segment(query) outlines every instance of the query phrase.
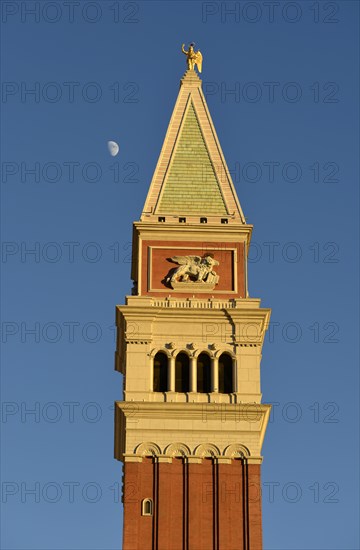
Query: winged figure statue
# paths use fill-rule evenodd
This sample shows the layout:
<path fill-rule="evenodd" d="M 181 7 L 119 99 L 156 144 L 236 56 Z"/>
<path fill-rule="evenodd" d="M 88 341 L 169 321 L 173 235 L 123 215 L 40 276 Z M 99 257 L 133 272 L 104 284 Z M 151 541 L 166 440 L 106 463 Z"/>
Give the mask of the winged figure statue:
<path fill-rule="evenodd" d="M 185 44 L 182 44 L 182 51 L 187 57 L 187 61 L 188 69 L 193 71 L 196 64 L 200 74 L 202 71 L 202 65 L 203 57 L 200 51 L 195 52 L 194 49 L 195 44 L 191 43 L 187 52 L 185 49 Z"/>

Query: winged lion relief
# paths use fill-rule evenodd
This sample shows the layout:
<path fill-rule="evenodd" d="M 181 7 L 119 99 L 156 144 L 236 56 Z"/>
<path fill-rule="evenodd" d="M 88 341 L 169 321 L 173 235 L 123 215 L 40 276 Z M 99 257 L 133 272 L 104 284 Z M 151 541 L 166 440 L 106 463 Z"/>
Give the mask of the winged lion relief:
<path fill-rule="evenodd" d="M 202 256 L 174 256 L 167 260 L 178 264 L 178 267 L 171 269 L 165 279 L 165 283 L 173 289 L 178 289 L 198 285 L 203 289 L 212 290 L 219 281 L 219 275 L 214 271 L 214 267 L 220 264 L 215 260 L 212 254 L 207 254 Z"/>

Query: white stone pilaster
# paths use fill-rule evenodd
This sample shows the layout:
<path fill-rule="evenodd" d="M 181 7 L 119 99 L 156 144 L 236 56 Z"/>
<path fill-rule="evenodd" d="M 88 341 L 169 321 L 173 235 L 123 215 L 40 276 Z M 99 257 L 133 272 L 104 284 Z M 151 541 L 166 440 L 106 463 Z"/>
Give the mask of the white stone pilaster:
<path fill-rule="evenodd" d="M 190 392 L 197 392 L 197 358 L 193 356 L 190 359 Z"/>
<path fill-rule="evenodd" d="M 216 357 L 212 357 L 211 360 L 211 391 L 215 393 L 219 392 L 219 381 L 218 362 L 218 358 Z"/>
<path fill-rule="evenodd" d="M 169 359 L 168 366 L 168 391 L 175 392 L 175 357 L 171 356 Z"/>

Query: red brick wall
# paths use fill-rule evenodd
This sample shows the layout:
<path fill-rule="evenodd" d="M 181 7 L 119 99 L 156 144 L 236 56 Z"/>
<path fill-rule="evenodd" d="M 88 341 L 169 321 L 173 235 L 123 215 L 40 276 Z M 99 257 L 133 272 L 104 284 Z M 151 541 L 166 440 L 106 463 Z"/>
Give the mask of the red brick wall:
<path fill-rule="evenodd" d="M 185 517 L 184 512 L 184 465 L 182 459 L 173 459 L 173 463 L 163 463 L 159 465 L 159 482 L 158 505 L 158 548 L 163 549 L 182 550 L 184 537 L 184 521 Z"/>
<path fill-rule="evenodd" d="M 250 525 L 250 532 L 251 550 L 262 550 L 262 518 L 261 495 L 261 474 L 260 465 L 250 464 L 248 466 L 249 490 L 248 494 L 249 508 L 249 517 L 251 518 Z"/>
<path fill-rule="evenodd" d="M 260 465 L 251 464 L 247 466 L 240 460 L 233 460 L 231 464 L 214 464 L 213 459 L 203 459 L 202 464 L 185 464 L 182 459 L 174 458 L 172 463 L 156 463 L 148 457 L 141 463 L 125 463 L 124 504 L 124 521 L 123 550 L 262 550 L 260 471 Z M 153 517 L 141 516 L 141 503 L 144 498 L 152 498 L 155 504 Z"/>
<path fill-rule="evenodd" d="M 198 550 L 212 550 L 214 547 L 214 505 L 213 492 L 214 488 L 213 483 L 213 464 L 211 459 L 204 459 L 202 464 L 189 464 L 189 477 L 188 481 L 189 493 L 188 497 L 189 513 L 189 550 L 195 549 Z"/>
<path fill-rule="evenodd" d="M 242 550 L 244 549 L 244 492 L 243 465 L 241 460 L 233 460 L 231 465 L 227 464 L 219 464 L 218 468 L 219 476 L 218 488 L 219 498 L 219 548 Z"/>
<path fill-rule="evenodd" d="M 143 498 L 150 498 L 154 499 L 154 492 L 153 475 L 155 465 L 152 458 L 145 458 L 142 463 L 137 463 L 125 462 L 124 467 L 124 483 L 123 490 L 124 512 L 123 539 L 123 550 L 153 550 L 152 542 L 153 534 L 153 517 L 141 515 L 141 506 Z"/>

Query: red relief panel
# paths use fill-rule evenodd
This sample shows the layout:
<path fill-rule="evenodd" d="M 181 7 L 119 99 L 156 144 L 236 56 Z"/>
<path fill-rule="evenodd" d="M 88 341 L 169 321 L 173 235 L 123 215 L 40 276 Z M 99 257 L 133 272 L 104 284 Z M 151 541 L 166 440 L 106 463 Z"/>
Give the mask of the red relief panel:
<path fill-rule="evenodd" d="M 156 297 L 173 296 L 207 298 L 212 296 L 225 299 L 245 297 L 245 259 L 244 244 L 236 242 L 224 243 L 200 243 L 189 241 L 143 241 L 141 252 L 141 265 L 139 286 L 141 295 L 148 295 Z M 179 288 L 173 289 L 169 279 L 179 265 L 170 259 L 176 256 L 197 256 L 204 257 L 210 253 L 219 265 L 214 265 L 213 270 L 219 278 L 213 289 L 199 292 L 196 288 Z"/>

